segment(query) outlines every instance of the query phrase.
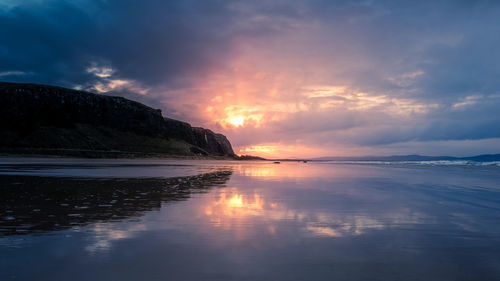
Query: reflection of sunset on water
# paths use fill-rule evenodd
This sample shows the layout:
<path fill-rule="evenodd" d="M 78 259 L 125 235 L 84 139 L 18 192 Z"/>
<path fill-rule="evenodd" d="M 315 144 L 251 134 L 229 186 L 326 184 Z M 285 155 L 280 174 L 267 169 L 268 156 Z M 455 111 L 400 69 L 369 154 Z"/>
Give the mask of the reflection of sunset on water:
<path fill-rule="evenodd" d="M 362 177 L 369 176 L 368 174 L 362 175 L 355 174 L 355 172 L 351 169 L 346 169 L 345 167 L 339 166 L 335 169 L 331 169 L 328 165 L 315 165 L 313 166 L 309 163 L 304 163 L 301 161 L 281 161 L 281 163 L 277 164 L 270 162 L 257 162 L 251 165 L 239 165 L 236 167 L 236 171 L 245 176 L 254 177 L 265 179 L 265 178 L 274 179 L 294 178 L 298 179 L 303 178 L 314 178 L 337 177 L 357 176 Z"/>
<path fill-rule="evenodd" d="M 255 167 L 250 169 L 246 169 L 246 167 L 242 166 L 240 170 L 240 172 L 246 176 L 257 177 L 269 177 L 276 176 L 276 170 L 273 166 L 269 166 Z"/>
<path fill-rule="evenodd" d="M 328 212 L 324 210 L 309 210 L 297 209 L 286 205 L 282 202 L 274 202 L 266 198 L 265 194 L 256 192 L 250 193 L 245 193 L 234 188 L 222 190 L 214 200 L 207 203 L 203 210 L 211 225 L 224 230 L 234 232 L 237 237 L 244 237 L 260 226 L 270 235 L 278 235 L 284 222 L 296 223 L 304 234 L 310 236 L 335 238 L 361 235 L 370 230 L 381 230 L 395 224 L 413 224 L 418 223 L 423 219 L 422 214 L 406 212 L 409 210 L 403 210 L 399 213 L 392 213 L 384 214 L 382 219 L 372 217 L 368 214 L 342 213 Z"/>
<path fill-rule="evenodd" d="M 256 193 L 249 195 L 238 193 L 237 189 L 234 188 L 230 190 L 223 190 L 215 201 L 211 202 L 205 207 L 204 212 L 206 216 L 210 217 L 210 221 L 216 226 L 220 226 L 226 228 L 230 228 L 234 222 L 233 220 L 245 220 L 245 219 L 257 216 L 266 216 L 266 211 L 277 208 L 279 206 L 275 203 L 265 202 L 261 195 Z"/>

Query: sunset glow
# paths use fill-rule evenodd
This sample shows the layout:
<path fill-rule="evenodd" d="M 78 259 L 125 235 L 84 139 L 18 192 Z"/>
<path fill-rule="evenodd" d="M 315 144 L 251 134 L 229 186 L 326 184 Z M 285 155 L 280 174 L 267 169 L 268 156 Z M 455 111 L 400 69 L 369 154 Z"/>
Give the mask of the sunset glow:
<path fill-rule="evenodd" d="M 218 200 L 205 207 L 204 213 L 208 216 L 215 217 L 219 220 L 226 218 L 242 218 L 248 216 L 262 215 L 264 208 L 265 203 L 259 194 L 254 194 L 254 196 L 250 198 L 234 192 L 229 193 L 227 192 L 222 192 Z"/>
<path fill-rule="evenodd" d="M 258 153 L 262 152 L 266 153 L 270 153 L 274 152 L 277 148 L 277 146 L 267 145 L 268 146 L 265 145 L 261 146 L 251 146 L 240 149 L 240 152 L 244 152 L 249 153 L 247 152 Z"/>
<path fill-rule="evenodd" d="M 235 116 L 237 117 L 228 117 L 229 121 L 230 124 L 236 127 L 239 127 L 243 125 L 245 121 L 244 117 L 240 116 Z"/>
<path fill-rule="evenodd" d="M 163 16 L 151 5 L 139 5 L 157 26 L 166 26 L 179 32 L 163 32 L 150 26 L 147 21 L 134 23 L 122 20 L 135 17 L 130 9 L 118 9 L 116 18 L 97 13 L 102 6 L 77 4 L 66 14 L 95 15 L 95 26 L 78 25 L 82 33 L 68 33 L 66 29 L 56 30 L 44 21 L 46 17 L 58 18 L 59 14 L 45 7 L 32 21 L 41 23 L 40 28 L 2 47 L 4 62 L 0 67 L 0 79 L 16 82 L 38 81 L 115 96 L 124 96 L 161 110 L 166 117 L 185 121 L 196 127 L 204 127 L 228 137 L 236 153 L 252 153 L 258 156 L 281 158 L 401 154 L 442 154 L 463 155 L 495 153 L 500 149 L 500 131 L 495 129 L 499 121 L 495 110 L 500 106 L 498 58 L 491 52 L 498 44 L 498 5 L 491 3 L 442 3 L 412 2 L 401 4 L 371 1 L 342 1 L 338 2 L 292 1 L 235 3 L 222 1 L 207 10 L 201 2 L 185 6 L 175 1 L 170 8 L 160 7 L 158 11 L 165 9 L 175 15 Z M 0 7 L 6 14 L 6 26 L 16 26 L 23 22 L 16 11 L 30 8 L 37 1 L 9 1 L 9 5 Z M 69 45 L 53 46 L 47 42 L 58 42 L 59 38 L 66 38 Z M 8 34 L 24 34 L 24 28 L 19 27 Z M 106 1 L 102 5 L 112 10 L 117 7 Z M 46 30 L 47 38 L 40 40 L 40 30 Z M 178 22 L 177 12 L 183 15 L 184 20 Z M 49 66 L 50 71 L 40 69 L 41 65 Z M 76 42 L 92 42 L 83 47 Z M 11 58 L 24 58 L 15 63 Z M 45 57 L 38 55 L 51 50 Z M 32 50 L 24 46 L 39 46 Z"/>

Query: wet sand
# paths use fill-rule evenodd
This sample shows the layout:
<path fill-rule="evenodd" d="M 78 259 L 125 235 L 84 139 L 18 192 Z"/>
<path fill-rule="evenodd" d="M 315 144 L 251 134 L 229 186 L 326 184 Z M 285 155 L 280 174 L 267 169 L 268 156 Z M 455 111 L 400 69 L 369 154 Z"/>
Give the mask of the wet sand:
<path fill-rule="evenodd" d="M 0 280 L 495 280 L 500 274 L 500 167 L 451 165 L 434 166 L 402 164 L 388 165 L 283 162 L 279 165 L 266 162 L 204 161 L 101 160 L 74 160 L 56 163 L 45 160 L 0 162 Z"/>

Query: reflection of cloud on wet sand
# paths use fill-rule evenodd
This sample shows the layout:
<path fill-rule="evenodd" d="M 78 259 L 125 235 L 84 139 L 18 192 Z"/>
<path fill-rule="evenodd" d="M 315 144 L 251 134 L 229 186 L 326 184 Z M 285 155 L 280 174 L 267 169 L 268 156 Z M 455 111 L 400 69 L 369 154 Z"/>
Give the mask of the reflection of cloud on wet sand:
<path fill-rule="evenodd" d="M 125 224 L 126 227 L 120 228 L 120 225 L 115 224 L 101 223 L 96 223 L 92 227 L 91 231 L 93 234 L 92 238 L 95 240 L 85 247 L 85 250 L 91 253 L 104 252 L 109 251 L 111 247 L 113 242 L 124 239 L 131 238 L 135 236 L 140 232 L 145 231 L 149 228 L 144 224 Z"/>
<path fill-rule="evenodd" d="M 293 178 L 294 180 L 306 178 L 328 178 L 349 177 L 354 176 L 358 178 L 370 176 L 371 173 L 359 174 L 354 170 L 347 167 L 335 166 L 335 169 L 332 169 L 331 165 L 322 164 L 318 165 L 312 165 L 308 163 L 304 163 L 301 161 L 291 161 L 289 162 L 281 162 L 281 164 L 276 164 L 269 162 L 263 162 L 241 165 L 236 166 L 234 171 L 242 175 L 249 177 L 261 179 L 276 179 Z"/>
<path fill-rule="evenodd" d="M 265 217 L 267 212 L 277 207 L 276 204 L 269 203 L 264 201 L 260 194 L 254 194 L 250 196 L 238 193 L 236 188 L 221 190 L 218 195 L 218 199 L 211 202 L 204 208 L 204 214 L 210 218 L 210 222 L 215 226 L 227 229 L 231 229 L 235 220 L 239 221 L 248 219 L 251 217 Z"/>
<path fill-rule="evenodd" d="M 236 187 L 231 189 L 221 190 L 213 201 L 208 202 L 204 209 L 204 213 L 209 219 L 212 226 L 228 231 L 239 231 L 247 227 L 263 224 L 270 235 L 276 235 L 283 223 L 293 222 L 299 224 L 299 228 L 307 234 L 319 237 L 340 237 L 361 235 L 371 230 L 380 230 L 403 224 L 416 224 L 423 221 L 423 214 L 414 212 L 408 209 L 399 210 L 393 213 L 361 214 L 363 213 L 336 213 L 323 210 L 319 211 L 291 209 L 282 202 L 277 202 L 266 199 L 265 195 L 256 192 L 252 193 L 242 193 Z"/>

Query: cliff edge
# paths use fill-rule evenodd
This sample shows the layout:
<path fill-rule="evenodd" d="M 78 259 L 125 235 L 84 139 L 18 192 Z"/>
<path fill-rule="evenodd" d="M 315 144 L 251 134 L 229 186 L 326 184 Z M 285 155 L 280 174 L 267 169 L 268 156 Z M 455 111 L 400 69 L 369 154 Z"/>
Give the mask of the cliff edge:
<path fill-rule="evenodd" d="M 133 155 L 152 154 L 188 156 L 197 155 L 235 157 L 230 143 L 224 135 L 215 133 L 208 129 L 193 127 L 187 123 L 162 116 L 161 111 L 122 97 L 101 95 L 87 92 L 46 85 L 9 83 L 0 82 L 0 153 L 28 153 L 85 156 L 109 156 L 127 153 Z"/>

